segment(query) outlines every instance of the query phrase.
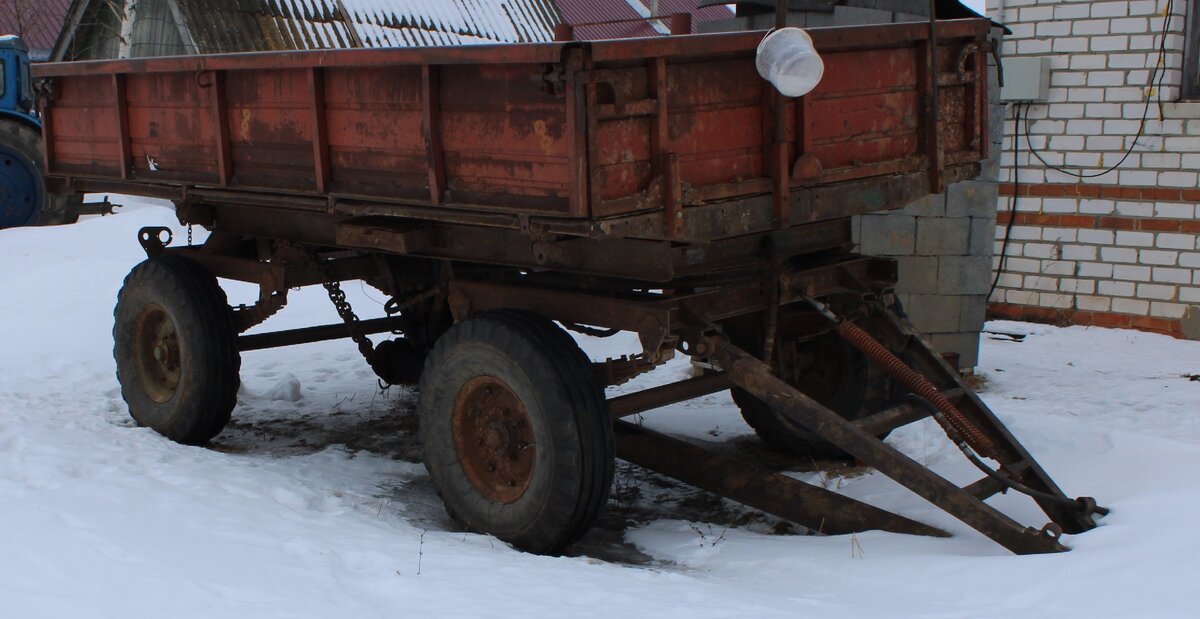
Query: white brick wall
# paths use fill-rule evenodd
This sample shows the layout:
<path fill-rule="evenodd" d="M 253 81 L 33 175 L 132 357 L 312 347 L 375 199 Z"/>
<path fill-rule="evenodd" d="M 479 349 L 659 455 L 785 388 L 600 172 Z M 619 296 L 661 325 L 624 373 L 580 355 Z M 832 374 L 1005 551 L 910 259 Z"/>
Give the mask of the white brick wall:
<path fill-rule="evenodd" d="M 1020 154 L 1014 158 L 1014 108 L 1010 105 L 1004 120 L 1000 181 L 1009 186 L 1019 166 L 1020 185 L 1040 190 L 1016 199 L 1017 222 L 1008 235 L 1005 268 L 991 302 L 1039 307 L 1123 314 L 1195 322 L 1195 338 L 1200 331 L 1200 226 L 1182 224 L 1200 219 L 1200 102 L 1178 102 L 1188 0 L 1174 0 L 1167 23 L 1166 55 L 1159 54 L 1168 0 L 1083 1 L 1075 0 L 1006 0 L 1002 16 L 989 0 L 988 14 L 1014 30 L 1003 42 L 1003 56 L 1049 57 L 1051 69 L 1049 101 L 1021 107 Z M 1114 171 L 1084 180 L 1051 168 L 1029 152 L 1031 145 L 1048 164 L 1091 176 L 1117 165 Z M 1010 213 L 1012 197 L 1000 196 L 998 205 L 1003 219 Z M 1002 249 L 1005 225 L 996 227 L 996 253 Z M 1085 187 L 1090 191 L 1076 192 L 1046 185 Z M 1115 191 L 1136 188 L 1134 196 Z"/>

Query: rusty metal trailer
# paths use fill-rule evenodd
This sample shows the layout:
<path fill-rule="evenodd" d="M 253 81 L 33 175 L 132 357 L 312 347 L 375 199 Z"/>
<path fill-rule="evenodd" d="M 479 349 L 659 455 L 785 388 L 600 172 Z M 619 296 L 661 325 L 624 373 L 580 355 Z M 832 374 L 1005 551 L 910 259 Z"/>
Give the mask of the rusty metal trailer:
<path fill-rule="evenodd" d="M 942 358 L 911 329 L 894 302 L 895 263 L 852 253 L 851 215 L 895 208 L 977 174 L 986 149 L 988 23 L 986 19 L 810 30 L 827 70 L 817 89 L 798 99 L 784 98 L 755 72 L 755 52 L 763 32 L 633 40 L 469 47 L 246 54 L 52 64 L 37 66 L 47 169 L 58 191 L 124 193 L 173 199 L 181 222 L 212 231 L 204 245 L 173 246 L 162 228 L 140 232 L 149 259 L 130 272 L 118 300 L 114 338 L 119 380 L 134 419 L 180 442 L 201 444 L 220 432 L 235 405 L 241 352 L 350 336 L 383 381 L 420 385 L 418 409 L 427 467 L 451 514 L 460 522 L 534 552 L 557 552 L 586 532 L 607 500 L 615 456 L 640 464 L 824 533 L 872 529 L 945 536 L 936 528 L 634 425 L 625 417 L 730 388 L 745 417 L 771 447 L 800 454 L 857 457 L 1017 554 L 1065 550 L 1058 536 L 1089 530 L 1103 511 L 1090 498 L 1069 499 Z M 891 429 L 932 416 L 986 476 L 965 488 L 953 484 L 881 441 Z M 283 308 L 292 287 L 324 284 L 345 323 L 255 335 L 242 334 Z M 603 388 L 655 368 L 680 353 L 710 369 L 702 376 L 605 400 Z M 560 326 L 590 334 L 637 332 L 642 350 L 592 364 Z M 1031 495 L 1053 522 L 1039 529 L 1018 524 L 983 501 L 1010 488 Z M 386 319 L 358 320 L 339 289 L 339 281 L 363 279 L 389 296 Z M 258 303 L 230 309 L 215 276 L 259 284 Z M 391 331 L 397 336 L 374 346 L 366 335 Z"/>

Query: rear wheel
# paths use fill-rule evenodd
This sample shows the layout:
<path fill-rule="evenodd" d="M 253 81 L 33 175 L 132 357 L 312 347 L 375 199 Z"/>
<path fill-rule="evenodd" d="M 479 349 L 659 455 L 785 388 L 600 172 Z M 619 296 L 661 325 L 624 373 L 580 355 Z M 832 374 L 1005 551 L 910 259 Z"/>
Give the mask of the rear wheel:
<path fill-rule="evenodd" d="M 812 323 L 801 309 L 785 308 L 781 320 L 780 332 L 774 347 L 772 364 L 787 383 L 844 418 L 852 421 L 880 411 L 899 401 L 901 396 L 888 375 L 868 361 L 864 355 L 833 332 L 828 332 L 813 338 L 799 339 L 795 332 L 807 330 Z M 768 445 L 779 451 L 793 455 L 817 458 L 848 458 L 848 454 L 785 416 L 774 411 L 765 403 L 739 388 L 733 388 L 732 397 L 741 410 L 744 419 Z M 761 354 L 761 330 L 743 327 L 730 330 L 735 343 L 756 354 Z"/>
<path fill-rule="evenodd" d="M 525 312 L 501 311 L 476 314 L 457 324 L 438 340 L 422 373 L 418 408 L 425 464 L 451 516 L 466 528 L 488 533 L 523 550 L 536 553 L 556 553 L 581 537 L 592 525 L 607 500 L 614 468 L 613 437 L 602 390 L 588 359 L 568 335 L 548 320 Z"/>
<path fill-rule="evenodd" d="M 212 275 L 196 262 L 178 256 L 166 255 L 144 261 L 132 270 L 122 286 L 114 314 L 114 356 L 123 396 L 135 421 L 175 441 L 186 444 L 202 444 L 219 434 L 229 420 L 238 392 L 240 362 L 232 313 L 223 292 Z"/>
<path fill-rule="evenodd" d="M 77 194 L 50 194 L 46 189 L 44 181 L 43 159 L 40 147 L 40 136 L 32 127 L 10 118 L 0 118 L 0 228 L 30 225 L 52 225 L 72 223 L 78 219 L 78 210 L 83 198 Z"/>

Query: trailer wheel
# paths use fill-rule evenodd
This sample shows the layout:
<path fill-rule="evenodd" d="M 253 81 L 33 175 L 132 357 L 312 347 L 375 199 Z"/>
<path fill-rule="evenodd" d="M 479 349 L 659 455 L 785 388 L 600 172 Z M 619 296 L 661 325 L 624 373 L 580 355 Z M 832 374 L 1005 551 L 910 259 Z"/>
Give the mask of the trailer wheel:
<path fill-rule="evenodd" d="M 540 316 L 514 310 L 477 313 L 454 326 L 437 341 L 422 373 L 418 409 L 425 464 L 452 518 L 469 529 L 488 533 L 524 551 L 544 554 L 557 553 L 586 533 L 607 501 L 614 468 L 613 436 L 602 387 L 591 370 L 588 358 L 564 331 Z"/>
<path fill-rule="evenodd" d="M 880 411 L 900 401 L 903 396 L 886 372 L 870 363 L 861 353 L 832 332 L 802 341 L 791 337 L 784 331 L 776 344 L 773 362 L 786 382 L 844 418 L 852 421 Z M 752 395 L 736 387 L 730 390 L 734 401 L 739 407 L 743 417 L 765 443 L 779 451 L 793 455 L 826 459 L 839 459 L 851 457 L 847 453 L 775 411 Z M 760 342 L 762 338 L 752 339 L 733 328 L 731 335 L 736 343 Z M 744 348 L 758 355 L 760 344 Z"/>
<path fill-rule="evenodd" d="M 82 202 L 82 196 L 75 194 L 51 194 L 46 189 L 44 179 L 43 160 L 39 143 L 41 138 L 34 129 L 22 122 L 9 118 L 0 118 L 0 228 L 30 225 L 53 225 L 73 223 L 78 219 L 78 209 Z"/>
<path fill-rule="evenodd" d="M 196 445 L 204 443 L 220 433 L 229 420 L 239 389 L 240 356 L 236 346 L 236 332 L 225 294 L 210 273 L 196 262 L 179 256 L 165 255 L 144 261 L 134 268 L 123 282 L 114 314 L 114 356 L 123 397 L 135 421 L 179 443 Z"/>

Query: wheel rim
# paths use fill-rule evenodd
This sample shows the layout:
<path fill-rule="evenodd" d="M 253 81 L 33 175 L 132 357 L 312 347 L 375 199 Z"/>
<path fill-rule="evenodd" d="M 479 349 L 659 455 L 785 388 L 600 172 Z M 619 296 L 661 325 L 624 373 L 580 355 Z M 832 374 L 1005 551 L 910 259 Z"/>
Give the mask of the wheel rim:
<path fill-rule="evenodd" d="M 36 169 L 19 153 L 0 144 L 0 227 L 30 224 L 40 207 L 42 198 L 42 183 Z"/>
<path fill-rule="evenodd" d="M 502 503 L 511 503 L 520 498 L 528 488 L 532 479 L 536 453 L 536 448 L 531 421 L 523 403 L 501 380 L 490 376 L 478 376 L 464 384 L 456 398 L 452 419 L 452 431 L 458 459 L 467 477 L 475 488 L 489 500 Z"/>
<path fill-rule="evenodd" d="M 180 351 L 178 337 L 174 323 L 165 309 L 157 305 L 147 305 L 138 315 L 135 324 L 133 348 L 138 371 L 143 388 L 149 397 L 159 403 L 167 402 L 173 397 L 179 385 L 180 379 Z"/>

